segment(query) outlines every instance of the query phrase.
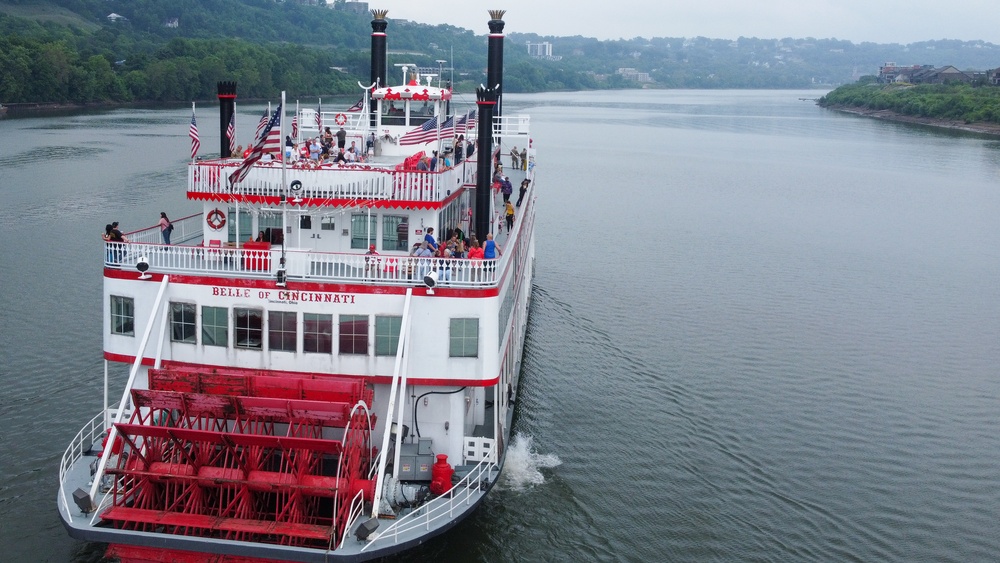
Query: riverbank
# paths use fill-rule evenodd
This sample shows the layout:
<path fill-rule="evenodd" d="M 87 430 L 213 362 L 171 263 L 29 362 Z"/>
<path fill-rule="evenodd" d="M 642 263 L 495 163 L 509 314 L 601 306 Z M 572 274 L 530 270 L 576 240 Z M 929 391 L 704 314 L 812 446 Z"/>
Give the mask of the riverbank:
<path fill-rule="evenodd" d="M 952 120 L 911 116 L 898 113 L 891 110 L 877 110 L 837 105 L 827 105 L 826 109 L 889 121 L 917 124 L 989 135 L 1000 137 L 1000 124 L 976 122 L 969 123 L 959 120 Z"/>

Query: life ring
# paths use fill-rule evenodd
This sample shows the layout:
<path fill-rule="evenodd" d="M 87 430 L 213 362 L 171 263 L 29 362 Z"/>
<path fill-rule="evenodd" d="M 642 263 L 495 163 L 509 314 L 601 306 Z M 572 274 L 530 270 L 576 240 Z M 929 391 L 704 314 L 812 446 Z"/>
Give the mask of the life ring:
<path fill-rule="evenodd" d="M 347 116 L 343 113 L 340 113 L 336 114 L 335 119 L 336 123 L 341 126 L 345 125 L 347 121 Z"/>
<path fill-rule="evenodd" d="M 209 212 L 206 216 L 206 221 L 209 227 L 215 230 L 220 230 L 226 225 L 226 218 L 224 213 L 220 209 L 216 208 Z"/>

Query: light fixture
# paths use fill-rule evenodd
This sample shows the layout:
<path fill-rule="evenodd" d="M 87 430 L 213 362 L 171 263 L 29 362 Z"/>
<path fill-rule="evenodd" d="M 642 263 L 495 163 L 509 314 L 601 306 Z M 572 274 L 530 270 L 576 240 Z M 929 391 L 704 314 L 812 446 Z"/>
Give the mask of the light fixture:
<path fill-rule="evenodd" d="M 437 270 L 433 270 L 424 276 L 424 284 L 427 288 L 427 295 L 433 295 L 434 293 L 433 288 L 437 285 L 438 275 Z"/>
<path fill-rule="evenodd" d="M 147 279 L 151 278 L 151 275 L 147 273 L 150 267 L 147 256 L 141 256 L 136 264 L 136 268 L 140 273 L 139 279 Z"/>
<path fill-rule="evenodd" d="M 276 272 L 276 283 L 277 287 L 286 287 L 287 277 L 285 266 L 285 259 L 283 256 L 280 260 L 280 264 Z"/>

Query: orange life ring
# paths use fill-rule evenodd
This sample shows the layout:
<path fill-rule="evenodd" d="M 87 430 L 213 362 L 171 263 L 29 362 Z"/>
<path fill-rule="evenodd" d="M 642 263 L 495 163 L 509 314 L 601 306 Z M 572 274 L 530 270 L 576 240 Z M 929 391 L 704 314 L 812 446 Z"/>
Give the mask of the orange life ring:
<path fill-rule="evenodd" d="M 226 216 L 220 209 L 216 208 L 209 212 L 206 216 L 206 221 L 209 227 L 215 230 L 220 230 L 226 225 Z"/>
<path fill-rule="evenodd" d="M 336 114 L 335 119 L 336 123 L 341 126 L 345 125 L 347 121 L 347 116 L 343 113 L 340 113 Z"/>

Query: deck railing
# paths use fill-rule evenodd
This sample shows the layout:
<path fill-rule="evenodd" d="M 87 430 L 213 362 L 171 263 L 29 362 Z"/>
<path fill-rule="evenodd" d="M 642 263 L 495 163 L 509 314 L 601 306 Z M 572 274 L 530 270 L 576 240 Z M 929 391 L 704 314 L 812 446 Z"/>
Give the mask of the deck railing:
<path fill-rule="evenodd" d="M 227 277 L 274 278 L 280 266 L 280 260 L 284 255 L 286 276 L 289 281 L 308 281 L 400 285 L 422 284 L 425 275 L 436 271 L 439 285 L 451 287 L 481 288 L 495 286 L 499 277 L 500 261 L 504 259 L 478 260 L 447 258 L 418 258 L 405 255 L 369 255 L 319 252 L 299 249 L 286 249 L 283 255 L 280 247 L 264 250 L 229 247 L 213 247 L 153 244 L 129 242 L 125 243 L 106 243 L 105 262 L 107 266 L 133 270 L 143 258 L 153 273 L 220 274 Z"/>
<path fill-rule="evenodd" d="M 401 534 L 418 529 L 430 530 L 431 525 L 453 520 L 456 511 L 467 507 L 484 494 L 489 483 L 498 478 L 499 466 L 490 460 L 495 458 L 496 453 L 496 444 L 487 457 L 472 468 L 466 476 L 453 486 L 446 496 L 439 497 L 405 515 L 394 522 L 390 527 L 379 533 L 361 549 L 362 552 L 372 549 L 379 549 L 399 542 Z"/>
<path fill-rule="evenodd" d="M 66 488 L 66 476 L 70 468 L 84 456 L 102 436 L 105 432 L 107 415 L 106 411 L 101 411 L 80 429 L 63 454 L 59 469 L 60 497 L 60 509 L 64 510 L 68 520 L 72 519 L 72 509 L 68 499 Z"/>
<path fill-rule="evenodd" d="M 204 230 L 202 223 L 203 214 L 199 213 L 171 221 L 174 227 L 171 237 L 172 244 L 180 244 L 194 240 L 200 240 Z M 125 239 L 132 243 L 158 244 L 162 242 L 161 228 L 157 225 L 126 233 Z"/>
<path fill-rule="evenodd" d="M 387 200 L 433 202 L 441 202 L 464 185 L 474 185 L 476 176 L 476 162 L 467 162 L 448 170 L 432 172 L 409 170 L 405 171 L 362 164 L 315 167 L 298 162 L 286 168 L 286 182 L 298 189 L 291 189 L 282 184 L 282 171 L 280 162 L 256 164 L 241 183 L 230 191 L 228 184 L 228 175 L 237 169 L 240 160 L 230 159 L 190 163 L 188 170 L 188 194 L 204 194 L 236 200 L 242 197 L 287 198 L 293 200 L 300 198 L 309 202 L 337 200 Z"/>

